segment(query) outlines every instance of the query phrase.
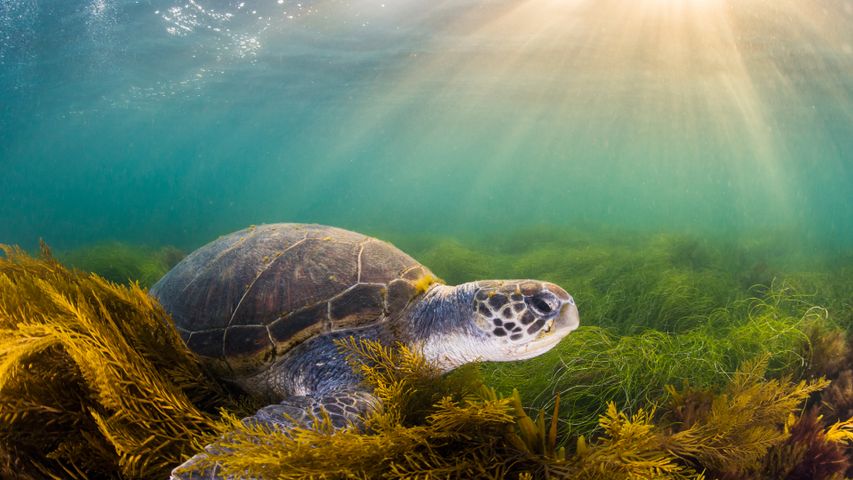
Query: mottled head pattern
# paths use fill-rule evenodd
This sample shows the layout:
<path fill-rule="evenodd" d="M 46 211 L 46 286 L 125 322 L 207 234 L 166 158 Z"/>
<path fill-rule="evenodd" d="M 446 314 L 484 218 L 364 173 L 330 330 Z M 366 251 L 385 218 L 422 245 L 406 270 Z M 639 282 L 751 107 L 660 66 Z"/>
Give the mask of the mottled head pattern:
<path fill-rule="evenodd" d="M 487 281 L 475 282 L 477 288 L 474 298 L 475 323 L 486 335 L 494 337 L 503 346 L 516 351 L 525 358 L 541 353 L 555 344 L 579 324 L 577 310 L 572 297 L 564 290 L 555 284 L 533 280 L 509 280 L 507 281 Z"/>
<path fill-rule="evenodd" d="M 571 297 L 561 289 L 549 290 L 544 284 L 533 281 L 526 281 L 522 283 L 513 282 L 498 286 L 484 285 L 475 296 L 475 304 L 482 328 L 498 337 L 508 337 L 510 341 L 523 341 L 540 333 L 548 333 L 552 327 L 558 312 L 564 302 L 572 302 Z"/>

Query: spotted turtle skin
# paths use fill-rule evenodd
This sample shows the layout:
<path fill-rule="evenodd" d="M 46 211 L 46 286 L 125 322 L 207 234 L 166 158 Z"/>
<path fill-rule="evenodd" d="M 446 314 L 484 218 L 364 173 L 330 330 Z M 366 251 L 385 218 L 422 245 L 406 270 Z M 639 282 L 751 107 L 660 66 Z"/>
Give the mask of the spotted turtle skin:
<path fill-rule="evenodd" d="M 361 234 L 329 226 L 285 223 L 255 226 L 221 237 L 189 255 L 152 287 L 151 293 L 171 315 L 180 334 L 188 346 L 223 378 L 247 377 L 262 371 L 306 340 L 336 332 L 353 331 L 381 324 L 400 314 L 434 276 L 427 268 L 389 243 Z"/>

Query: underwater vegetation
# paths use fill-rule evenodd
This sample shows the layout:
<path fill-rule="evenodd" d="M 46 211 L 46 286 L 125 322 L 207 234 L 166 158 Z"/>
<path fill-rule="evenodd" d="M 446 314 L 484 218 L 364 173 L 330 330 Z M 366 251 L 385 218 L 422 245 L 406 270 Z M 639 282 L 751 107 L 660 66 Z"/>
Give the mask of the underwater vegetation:
<path fill-rule="evenodd" d="M 138 281 L 142 287 L 150 287 L 184 257 L 185 253 L 175 247 L 169 246 L 154 248 L 117 242 L 108 242 L 56 253 L 56 257 L 65 264 L 84 271 L 96 273 L 105 279 L 117 283 L 126 283 L 130 281 Z"/>
<path fill-rule="evenodd" d="M 34 259 L 16 248 L 2 247 L 6 258 L 0 257 L 0 478 L 162 478 L 179 460 L 198 448 L 198 441 L 215 436 L 216 407 L 229 405 L 228 393 L 208 377 L 184 345 L 164 310 L 136 284 L 125 286 L 111 283 L 97 276 L 64 268 L 45 250 L 41 259 Z"/>
<path fill-rule="evenodd" d="M 526 404 L 550 411 L 556 393 L 562 395 L 561 432 L 568 437 L 600 430 L 597 419 L 605 410 L 607 400 L 629 410 L 665 402 L 669 396 L 665 386 L 687 384 L 699 388 L 718 388 L 725 384 L 740 363 L 763 354 L 770 354 L 769 369 L 773 376 L 796 371 L 801 375 L 825 375 L 835 380 L 840 365 L 851 365 L 845 356 L 853 311 L 853 272 L 848 254 L 822 256 L 806 253 L 798 242 L 783 236 L 738 242 L 668 234 L 630 234 L 620 231 L 581 229 L 563 230 L 543 227 L 484 241 L 472 238 L 465 242 L 437 239 L 431 244 L 413 242 L 415 256 L 452 284 L 481 278 L 533 276 L 558 283 L 574 295 L 581 311 L 582 327 L 545 355 L 523 362 L 483 366 L 487 383 L 506 395 L 518 387 Z M 844 375 L 825 392 L 827 397 L 845 385 Z"/>
<path fill-rule="evenodd" d="M 636 333 L 648 329 L 672 332 L 684 331 L 702 324 L 709 315 L 738 301 L 760 297 L 784 289 L 800 297 L 806 304 L 825 306 L 835 321 L 849 329 L 853 327 L 853 259 L 848 252 L 834 252 L 828 255 L 807 254 L 801 243 L 783 237 L 736 242 L 729 239 L 709 239 L 683 234 L 649 234 L 597 229 L 564 229 L 544 227 L 489 238 L 470 238 L 463 241 L 437 237 L 429 240 L 400 237 L 394 242 L 452 285 L 484 278 L 538 278 L 559 284 L 573 295 L 581 309 L 582 324 L 606 327 L 620 335 Z"/>
<path fill-rule="evenodd" d="M 776 376 L 795 371 L 801 377 L 804 367 L 816 376 L 831 374 L 826 368 L 839 362 L 838 352 L 829 348 L 834 346 L 827 338 L 836 338 L 843 330 L 831 326 L 825 309 L 801 307 L 803 311 L 795 314 L 789 303 L 798 301 L 789 293 L 778 291 L 766 300 L 755 299 L 740 301 L 709 315 L 699 327 L 677 333 L 648 329 L 638 334 L 620 336 L 603 327 L 584 327 L 571 334 L 550 352 L 529 361 L 484 365 L 483 370 L 488 383 L 504 394 L 515 388 L 523 388 L 525 402 L 537 408 L 551 409 L 552 399 L 559 393 L 562 402 L 561 431 L 568 436 L 589 434 L 599 428 L 596 419 L 603 413 L 607 402 L 615 402 L 619 408 L 633 411 L 642 406 L 661 405 L 670 399 L 669 385 L 682 385 L 711 390 L 721 388 L 731 380 L 731 374 L 744 362 L 763 355 L 768 356 L 769 374 Z"/>
<path fill-rule="evenodd" d="M 365 418 L 365 428 L 334 429 L 328 416 L 315 418 L 313 424 L 284 431 L 255 423 L 245 424 L 230 416 L 232 431 L 220 445 L 224 448 L 208 459 L 220 463 L 224 474 L 283 479 L 316 478 L 426 478 L 701 479 L 708 478 L 767 479 L 792 478 L 841 479 L 848 462 L 841 449 L 853 441 L 853 418 L 827 426 L 812 412 L 795 416 L 807 398 L 830 383 L 824 379 L 794 382 L 788 377 L 766 380 L 767 356 L 743 363 L 720 393 L 688 389 L 681 392 L 671 389 L 672 400 L 665 410 L 639 408 L 633 415 L 619 410 L 610 402 L 598 421 L 602 432 L 591 439 L 577 436 L 572 453 L 559 445 L 556 420 L 560 403 L 558 399 L 550 416 L 541 411 L 532 418 L 523 407 L 517 392 L 505 398 L 484 386 L 472 392 L 471 372 L 445 377 L 415 352 L 402 345 L 387 347 L 376 342 L 350 340 L 339 345 L 382 402 L 382 407 Z M 439 399 L 432 403 L 412 402 L 415 396 Z M 797 477 L 802 470 L 813 476 Z M 454 390 L 460 384 L 469 392 Z"/>
<path fill-rule="evenodd" d="M 450 283 L 480 278 L 537 277 L 561 283 L 579 300 L 583 325 L 547 354 L 524 362 L 470 365 L 444 376 L 411 348 L 353 340 L 339 343 L 340 350 L 384 404 L 365 419 L 365 427 L 335 431 L 325 416 L 304 427 L 281 432 L 239 422 L 258 407 L 209 376 L 184 346 L 163 309 L 136 283 L 121 285 L 59 263 L 46 248 L 37 259 L 9 246 L 0 257 L 0 478 L 166 478 L 170 470 L 217 438 L 228 448 L 212 459 L 230 473 L 278 478 L 695 479 L 839 480 L 853 476 L 853 354 L 849 337 L 852 273 L 846 262 L 790 260 L 787 248 L 760 243 L 734 247 L 702 239 L 661 236 L 629 238 L 618 234 L 570 235 L 543 229 L 484 244 L 444 240 L 421 243 L 414 255 Z M 761 258 L 757 271 L 750 258 Z"/>

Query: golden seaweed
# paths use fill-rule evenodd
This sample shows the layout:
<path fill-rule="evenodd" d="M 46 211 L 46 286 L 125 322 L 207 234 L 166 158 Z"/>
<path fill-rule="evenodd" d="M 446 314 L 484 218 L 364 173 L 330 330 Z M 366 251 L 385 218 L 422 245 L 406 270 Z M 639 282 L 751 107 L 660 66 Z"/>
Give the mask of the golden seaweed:
<path fill-rule="evenodd" d="M 424 419 L 413 423 L 409 417 L 412 396 L 442 391 L 442 376 L 417 352 L 401 344 L 391 348 L 377 342 L 349 338 L 339 343 L 353 367 L 360 371 L 383 404 L 365 418 L 365 427 L 335 431 L 326 417 L 316 419 L 312 428 L 299 427 L 285 431 L 233 421 L 236 434 L 227 437 L 222 454 L 212 458 L 222 464 L 225 473 L 263 476 L 267 478 L 561 478 L 583 480 L 649 479 L 696 480 L 707 478 L 763 478 L 772 463 L 766 459 L 791 437 L 789 419 L 808 397 L 829 384 L 823 379 L 796 382 L 787 377 L 767 379 L 768 355 L 743 363 L 720 393 L 670 390 L 673 400 L 664 412 L 642 408 L 633 413 L 619 411 L 612 401 L 599 419 L 601 433 L 592 438 L 578 437 L 571 457 L 559 445 L 557 430 L 558 407 L 547 420 L 544 411 L 530 417 L 516 392 L 504 399 L 487 387 L 460 397 L 444 396 L 414 417 Z M 830 426 L 823 434 L 827 441 L 843 445 L 851 436 L 850 422 Z"/>
<path fill-rule="evenodd" d="M 15 474 L 72 478 L 128 476 L 138 478 L 164 476 L 174 464 L 219 433 L 215 405 L 226 404 L 227 393 L 210 379 L 184 345 L 163 308 L 136 284 L 125 286 L 113 284 L 97 276 L 69 270 L 50 258 L 46 247 L 42 259 L 34 259 L 15 248 L 3 247 L 5 258 L 0 257 L 0 450 L 7 466 L 15 469 Z"/>

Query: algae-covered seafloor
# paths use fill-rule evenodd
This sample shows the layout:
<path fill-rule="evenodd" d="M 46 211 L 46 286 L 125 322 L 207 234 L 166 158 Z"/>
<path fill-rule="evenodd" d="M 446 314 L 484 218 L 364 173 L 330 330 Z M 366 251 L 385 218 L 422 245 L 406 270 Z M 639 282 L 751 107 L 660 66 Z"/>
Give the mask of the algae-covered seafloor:
<path fill-rule="evenodd" d="M 340 346 L 385 406 L 366 420 L 367 430 L 334 431 L 322 417 L 311 427 L 284 433 L 241 426 L 235 419 L 251 413 L 258 405 L 209 376 L 182 344 L 161 308 L 139 286 L 112 284 L 84 271 L 67 269 L 43 251 L 41 260 L 9 248 L 0 263 L 0 474 L 20 478 L 166 478 L 170 469 L 230 429 L 228 453 L 216 458 L 227 471 L 270 478 L 320 478 L 837 479 L 850 477 L 853 404 L 853 356 L 850 340 L 853 273 L 848 252 L 818 254 L 780 236 L 744 243 L 687 236 L 542 228 L 488 239 L 417 238 L 386 235 L 450 283 L 483 278 L 537 277 L 558 283 L 575 295 L 583 325 L 549 353 L 529 361 L 469 366 L 443 377 L 416 353 L 399 347 L 353 342 Z M 127 260 L 146 263 L 159 256 L 155 248 Z"/>

